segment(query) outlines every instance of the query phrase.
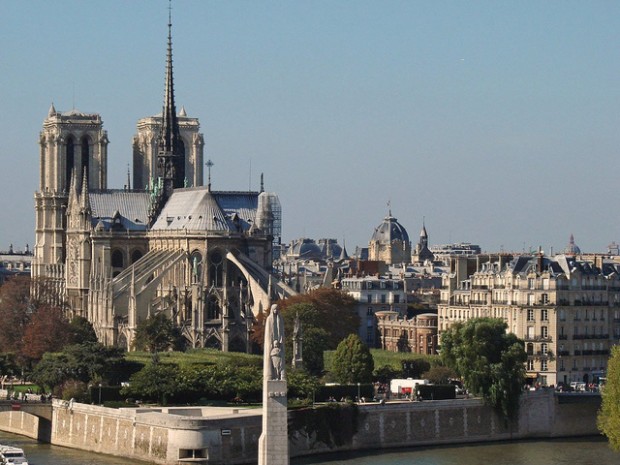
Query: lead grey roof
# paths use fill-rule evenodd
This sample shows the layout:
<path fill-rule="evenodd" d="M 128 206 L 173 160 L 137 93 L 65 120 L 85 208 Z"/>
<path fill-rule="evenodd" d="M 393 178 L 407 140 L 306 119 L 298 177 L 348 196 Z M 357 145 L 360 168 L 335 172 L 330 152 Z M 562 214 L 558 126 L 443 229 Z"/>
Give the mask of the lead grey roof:
<path fill-rule="evenodd" d="M 183 229 L 195 231 L 230 232 L 243 232 L 248 231 L 256 216 L 257 201 L 258 193 L 220 192 L 210 192 L 206 186 L 186 189 L 175 189 L 153 226 L 151 230 L 166 230 Z"/>
<path fill-rule="evenodd" d="M 91 206 L 92 216 L 92 225 L 95 226 L 101 222 L 106 230 L 112 226 L 116 211 L 120 215 L 121 223 L 124 228 L 128 230 L 146 230 L 148 222 L 149 200 L 149 194 L 146 192 L 138 192 L 123 190 L 107 190 L 105 191 L 95 191 L 89 192 L 89 201 Z"/>
<path fill-rule="evenodd" d="M 398 240 L 408 244 L 409 240 L 408 234 L 405 228 L 398 222 L 396 218 L 392 217 L 391 212 L 375 230 L 372 237 L 371 241 L 378 241 L 382 243 L 390 243 L 393 241 Z"/>

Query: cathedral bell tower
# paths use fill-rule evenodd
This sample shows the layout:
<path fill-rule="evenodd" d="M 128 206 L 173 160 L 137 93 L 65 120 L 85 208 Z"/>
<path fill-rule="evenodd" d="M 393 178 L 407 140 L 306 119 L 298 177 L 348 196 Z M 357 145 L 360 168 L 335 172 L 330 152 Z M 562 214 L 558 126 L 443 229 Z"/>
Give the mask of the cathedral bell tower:
<path fill-rule="evenodd" d="M 78 183 L 75 187 L 78 191 L 105 189 L 107 182 L 107 133 L 103 129 L 103 122 L 98 114 L 87 114 L 74 110 L 64 113 L 57 112 L 52 104 L 39 137 L 40 153 L 40 175 L 39 188 L 35 195 L 35 245 L 32 272 L 33 278 L 49 278 L 54 282 L 63 283 L 65 276 L 66 246 L 67 208 L 72 178 Z M 60 295 L 64 295 L 64 289 L 58 289 Z"/>

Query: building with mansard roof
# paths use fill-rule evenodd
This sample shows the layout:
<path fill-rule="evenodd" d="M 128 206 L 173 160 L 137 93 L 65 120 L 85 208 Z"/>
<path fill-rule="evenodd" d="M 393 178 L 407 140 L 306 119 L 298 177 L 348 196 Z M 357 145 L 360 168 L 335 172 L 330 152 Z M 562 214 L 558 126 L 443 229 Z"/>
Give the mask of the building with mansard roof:
<path fill-rule="evenodd" d="M 189 347 L 215 347 L 225 350 L 248 350 L 252 320 L 267 307 L 272 299 L 292 294 L 292 290 L 272 277 L 271 270 L 274 245 L 280 243 L 281 209 L 277 194 L 265 192 L 262 183 L 259 191 L 224 192 L 212 190 L 210 173 L 207 185 L 203 185 L 203 140 L 198 119 L 188 117 L 184 109 L 176 112 L 173 79 L 171 25 L 169 21 L 164 103 L 162 114 L 139 120 L 133 144 L 133 190 L 129 178 L 124 189 L 109 189 L 107 183 L 107 155 L 108 137 L 99 114 L 76 111 L 60 112 L 51 105 L 40 136 L 40 177 L 35 199 L 36 240 L 31 276 L 55 285 L 56 304 L 67 306 L 70 314 L 88 317 L 102 343 L 130 348 L 139 323 L 153 314 L 164 313 L 180 327 Z"/>
<path fill-rule="evenodd" d="M 605 372 L 611 348 L 620 342 L 620 265 L 610 262 L 602 256 L 594 257 L 590 262 L 567 255 L 548 257 L 540 253 L 535 255 L 525 255 L 512 258 L 505 255 L 479 257 L 476 261 L 477 269 L 470 274 L 467 269 L 472 260 L 464 256 L 455 258 L 450 272 L 444 275 L 438 312 L 439 335 L 453 324 L 478 317 L 502 318 L 506 323 L 507 329 L 524 341 L 528 359 L 526 365 L 527 375 L 531 382 L 546 385 L 575 382 L 595 383 Z"/>

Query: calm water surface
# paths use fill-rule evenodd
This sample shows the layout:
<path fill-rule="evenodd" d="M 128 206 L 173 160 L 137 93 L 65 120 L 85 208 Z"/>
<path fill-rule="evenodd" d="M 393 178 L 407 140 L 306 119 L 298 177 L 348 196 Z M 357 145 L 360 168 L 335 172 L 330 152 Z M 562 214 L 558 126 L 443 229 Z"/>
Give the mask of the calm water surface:
<path fill-rule="evenodd" d="M 390 451 L 379 454 L 353 454 L 316 457 L 292 461 L 293 465 L 410 465 L 620 465 L 620 454 L 614 452 L 609 448 L 605 439 L 594 438 L 564 440 L 530 441 L 459 446 L 449 446 Z"/>
<path fill-rule="evenodd" d="M 449 446 L 403 450 L 394 450 L 377 454 L 370 453 L 360 454 L 343 454 L 325 455 L 292 460 L 291 465 L 473 465 L 620 465 L 620 454 L 610 450 L 605 439 L 591 438 L 579 438 L 566 440 L 528 441 L 519 442 L 461 446 Z M 144 462 L 123 458 L 85 452 L 39 443 L 24 437 L 0 432 L 0 444 L 10 444 L 23 448 L 31 465 L 144 465 Z"/>

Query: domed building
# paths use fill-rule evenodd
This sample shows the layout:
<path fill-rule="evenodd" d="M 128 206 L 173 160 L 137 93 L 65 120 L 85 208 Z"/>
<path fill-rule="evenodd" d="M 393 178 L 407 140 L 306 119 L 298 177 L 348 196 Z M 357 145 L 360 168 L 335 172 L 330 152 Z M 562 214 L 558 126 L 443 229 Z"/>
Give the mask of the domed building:
<path fill-rule="evenodd" d="M 570 235 L 569 243 L 566 247 L 563 252 L 565 255 L 572 256 L 581 255 L 581 251 L 579 247 L 575 244 L 575 242 L 573 234 Z"/>
<path fill-rule="evenodd" d="M 409 263 L 411 256 L 411 245 L 407 231 L 392 215 L 390 210 L 387 217 L 384 220 L 375 230 L 369 244 L 369 260 L 374 261 L 382 261 L 388 264 L 392 264 Z"/>

